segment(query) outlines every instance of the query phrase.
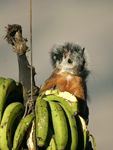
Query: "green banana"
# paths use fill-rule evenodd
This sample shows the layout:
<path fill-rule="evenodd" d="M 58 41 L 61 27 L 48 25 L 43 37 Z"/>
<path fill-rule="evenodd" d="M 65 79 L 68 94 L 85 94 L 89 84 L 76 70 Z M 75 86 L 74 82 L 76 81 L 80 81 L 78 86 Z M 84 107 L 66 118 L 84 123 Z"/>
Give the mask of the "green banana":
<path fill-rule="evenodd" d="M 58 103 L 51 101 L 49 101 L 49 104 L 50 106 L 52 119 L 53 127 L 55 135 L 55 139 L 57 147 L 58 150 L 64 150 L 66 146 L 68 139 L 68 129 L 66 120 L 65 115 L 62 108 L 61 107 Z"/>
<path fill-rule="evenodd" d="M 89 139 L 89 132 L 86 125 L 85 121 L 81 116 L 77 115 L 78 116 L 75 116 L 77 124 L 78 130 L 78 145 L 77 150 L 81 149 L 85 150 L 87 147 Z"/>
<path fill-rule="evenodd" d="M 35 116 L 30 114 L 28 114 L 25 118 L 21 119 L 20 123 L 19 123 L 15 132 L 13 142 L 13 146 L 12 150 L 18 150 L 20 145 L 22 142 L 24 136 L 28 128 L 31 124 L 32 121 Z"/>
<path fill-rule="evenodd" d="M 4 82 L 5 78 L 1 77 L 0 78 L 0 87 L 3 82 Z"/>
<path fill-rule="evenodd" d="M 69 145 L 71 147 L 67 148 L 71 150 L 76 150 L 78 143 L 78 132 L 75 118 L 73 114 L 71 114 L 60 102 L 60 104 L 64 110 L 66 114 L 68 119 L 71 132 L 71 146 Z M 69 138 L 68 142 L 70 140 Z"/>
<path fill-rule="evenodd" d="M 63 104 L 66 108 L 67 109 L 73 114 L 76 115 L 78 111 L 78 102 L 76 101 L 77 102 L 73 102 L 58 96 L 59 95 L 48 94 L 50 95 L 43 95 L 43 97 L 42 98 L 47 101 L 49 102 L 50 101 L 57 101 Z"/>
<path fill-rule="evenodd" d="M 46 150 L 57 150 L 57 149 L 54 137 L 52 137 L 49 145 Z"/>
<path fill-rule="evenodd" d="M 12 79 L 9 78 L 5 80 L 4 81 L 1 85 L 0 88 L 0 123 L 1 121 L 4 107 L 4 105 L 9 94 L 11 92 L 16 88 L 16 82 Z"/>
<path fill-rule="evenodd" d="M 46 137 L 47 139 L 48 128 L 49 118 L 48 109 L 47 102 L 45 100 L 41 99 L 37 100 L 36 101 L 35 107 L 36 121 L 36 132 L 37 144 L 40 148 L 41 147 L 45 145 Z"/>
<path fill-rule="evenodd" d="M 49 123 L 48 132 L 45 144 L 45 150 L 47 148 L 50 143 L 51 139 L 54 134 L 54 132 L 51 118 L 51 113 L 49 108 Z"/>
<path fill-rule="evenodd" d="M 17 120 L 20 116 L 21 118 L 24 112 L 24 107 L 21 103 L 17 102 L 13 103 L 11 103 L 11 104 L 7 106 L 4 112 L 0 127 L 0 149 L 3 150 L 11 150 L 12 146 L 12 136 L 14 128 L 14 123 L 18 121 Z"/>

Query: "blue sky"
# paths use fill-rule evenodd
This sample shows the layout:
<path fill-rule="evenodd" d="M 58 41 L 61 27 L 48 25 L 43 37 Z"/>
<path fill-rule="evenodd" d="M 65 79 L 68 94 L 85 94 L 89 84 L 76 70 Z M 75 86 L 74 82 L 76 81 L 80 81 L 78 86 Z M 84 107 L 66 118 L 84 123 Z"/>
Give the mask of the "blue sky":
<path fill-rule="evenodd" d="M 90 102 L 88 102 L 90 111 L 90 122 L 88 128 L 95 137 L 97 145 L 97 149 L 111 149 L 112 145 L 113 134 L 112 130 L 113 120 L 113 108 L 112 110 L 113 102 L 113 58 L 112 60 L 113 54 L 113 0 L 107 0 L 91 1 L 87 0 L 83 1 L 74 0 L 61 0 L 54 1 L 50 0 L 46 1 L 38 0 L 33 0 L 32 4 L 33 34 L 33 64 L 35 67 L 37 74 L 35 78 L 36 80 L 36 84 L 39 86 L 48 78 L 52 71 L 52 67 L 50 63 L 49 52 L 52 46 L 57 43 L 67 41 L 77 42 L 78 43 L 86 48 L 88 52 L 90 61 L 91 73 L 88 80 L 88 91 L 90 98 Z M 29 5 L 29 1 L 22 1 L 24 0 L 17 1 L 13 0 L 9 1 L 0 1 L 0 66 L 0 76 L 13 78 L 18 82 L 18 66 L 16 54 L 12 50 L 11 44 L 9 46 L 3 38 L 5 34 L 5 28 L 3 28 L 9 24 L 20 24 L 23 29 L 23 37 L 28 38 L 28 46 L 30 46 L 29 41 Z M 30 53 L 27 53 L 28 60 L 30 57 Z"/>

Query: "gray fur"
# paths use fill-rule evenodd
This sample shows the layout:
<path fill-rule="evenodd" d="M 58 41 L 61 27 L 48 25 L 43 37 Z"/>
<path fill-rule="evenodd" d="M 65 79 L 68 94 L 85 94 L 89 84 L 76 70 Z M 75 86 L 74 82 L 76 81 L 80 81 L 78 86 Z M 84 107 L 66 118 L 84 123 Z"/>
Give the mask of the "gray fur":
<path fill-rule="evenodd" d="M 86 50 L 84 49 L 86 48 L 82 48 L 80 45 L 68 42 L 65 42 L 65 43 L 54 45 L 53 48 L 52 48 L 50 53 L 52 65 L 53 65 L 53 68 L 56 68 L 57 66 L 62 64 L 63 58 L 63 48 L 66 47 L 68 51 L 69 55 L 69 56 L 73 61 L 76 65 L 75 67 L 78 67 L 79 72 L 78 70 L 77 74 L 78 76 L 82 76 L 82 78 L 86 79 L 90 72 L 88 59 Z M 79 66 L 83 68 L 81 69 L 79 69 Z"/>

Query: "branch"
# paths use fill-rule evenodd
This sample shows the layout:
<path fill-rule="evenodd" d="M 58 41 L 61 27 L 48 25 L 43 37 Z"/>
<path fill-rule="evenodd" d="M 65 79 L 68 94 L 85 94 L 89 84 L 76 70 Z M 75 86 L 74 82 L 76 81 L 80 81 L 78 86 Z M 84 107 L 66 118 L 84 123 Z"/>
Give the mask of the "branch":
<path fill-rule="evenodd" d="M 6 34 L 4 38 L 8 43 L 12 45 L 12 49 L 17 55 L 18 62 L 19 68 L 19 82 L 21 82 L 23 86 L 24 105 L 26 105 L 26 103 L 30 106 L 28 107 L 33 107 L 33 103 L 32 105 L 29 100 L 29 103 L 28 101 L 30 98 L 31 82 L 31 67 L 28 61 L 26 55 L 26 51 L 27 53 L 28 48 L 26 44 L 27 40 L 27 38 L 23 38 L 22 35 L 22 27 L 20 25 L 16 24 L 11 24 L 13 25 L 8 25 L 6 28 L 5 26 L 6 30 Z M 35 81 L 34 77 L 36 73 L 34 67 L 32 67 L 33 76 L 32 77 L 33 94 L 33 99 L 35 102 L 37 95 L 38 97 L 38 94 L 39 88 L 35 85 Z"/>

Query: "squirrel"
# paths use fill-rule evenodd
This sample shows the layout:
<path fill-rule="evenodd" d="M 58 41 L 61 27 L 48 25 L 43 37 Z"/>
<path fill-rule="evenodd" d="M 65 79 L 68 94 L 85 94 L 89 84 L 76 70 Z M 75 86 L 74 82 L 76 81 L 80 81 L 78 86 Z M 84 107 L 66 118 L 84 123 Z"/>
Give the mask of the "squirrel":
<path fill-rule="evenodd" d="M 86 50 L 85 52 L 85 48 L 83 48 L 77 44 L 69 43 L 70 42 L 65 42 L 65 43 L 58 45 L 54 45 L 50 53 L 52 65 L 53 65 L 54 70 L 50 76 L 42 85 L 40 89 L 40 93 L 46 90 L 48 90 L 52 88 L 54 89 L 58 89 L 62 92 L 66 91 L 72 94 L 77 98 L 79 105 L 79 114 L 84 118 L 86 122 L 88 122 L 89 108 L 88 110 L 87 101 L 87 91 L 86 80 L 90 72 L 88 60 Z"/>

